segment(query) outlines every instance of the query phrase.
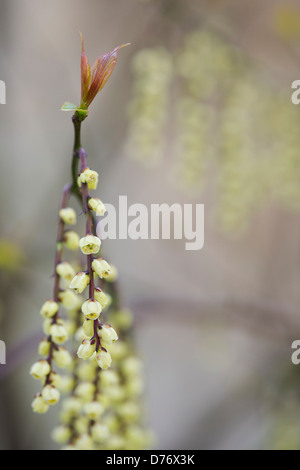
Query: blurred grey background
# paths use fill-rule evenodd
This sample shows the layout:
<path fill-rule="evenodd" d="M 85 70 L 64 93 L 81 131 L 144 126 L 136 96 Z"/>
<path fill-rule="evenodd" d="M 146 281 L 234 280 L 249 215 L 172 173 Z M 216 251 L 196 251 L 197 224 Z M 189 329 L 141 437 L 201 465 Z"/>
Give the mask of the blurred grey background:
<path fill-rule="evenodd" d="M 48 438 L 59 411 L 43 416 L 33 415 L 30 405 L 37 386 L 27 371 L 34 360 L 41 331 L 40 305 L 51 295 L 57 214 L 62 186 L 69 180 L 73 137 L 71 114 L 59 112 L 63 101 L 80 102 L 80 30 L 84 34 L 86 52 L 91 61 L 120 44 L 130 42 L 131 46 L 121 50 L 113 75 L 93 104 L 83 128 L 83 144 L 88 152 L 89 166 L 100 173 L 99 198 L 117 205 L 119 195 L 128 195 L 128 203 L 205 203 L 205 245 L 201 251 L 185 251 L 184 240 L 106 240 L 102 246 L 119 269 L 123 304 L 134 309 L 137 345 L 145 361 L 147 422 L 156 435 L 155 449 L 300 449 L 300 369 L 291 363 L 291 341 L 300 338 L 300 126 L 299 109 L 291 103 L 291 82 L 300 78 L 300 1 L 259 0 L 62 0 L 0 0 L 0 77 L 7 86 L 6 105 L 0 105 L 1 198 L 0 221 L 1 314 L 0 337 L 7 344 L 7 365 L 0 365 L 0 449 L 38 449 L 57 448 Z"/>

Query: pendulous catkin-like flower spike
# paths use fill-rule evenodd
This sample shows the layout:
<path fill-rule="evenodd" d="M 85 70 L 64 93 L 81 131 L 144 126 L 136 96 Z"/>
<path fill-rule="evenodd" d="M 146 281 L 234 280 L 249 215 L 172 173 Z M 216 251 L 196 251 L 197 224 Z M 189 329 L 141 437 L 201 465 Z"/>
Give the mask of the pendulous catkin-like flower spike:
<path fill-rule="evenodd" d="M 147 435 L 140 426 L 141 418 L 140 398 L 144 387 L 139 365 L 131 359 L 135 357 L 130 338 L 131 334 L 132 315 L 120 307 L 120 299 L 116 285 L 117 269 L 100 255 L 101 241 L 96 232 L 96 216 L 103 216 L 106 208 L 100 198 L 90 196 L 90 191 L 97 188 L 99 177 L 98 172 L 88 168 L 86 153 L 81 144 L 81 123 L 87 116 L 88 107 L 98 92 L 103 88 L 114 68 L 120 46 L 110 52 L 99 57 L 91 67 L 84 50 L 83 39 L 81 35 L 81 103 L 79 108 L 69 103 L 65 103 L 63 110 L 74 110 L 73 121 L 75 133 L 72 167 L 72 183 L 65 186 L 59 212 L 54 269 L 54 285 L 52 297 L 43 304 L 40 312 L 43 319 L 43 330 L 46 336 L 39 344 L 38 351 L 42 359 L 31 366 L 30 374 L 41 383 L 41 389 L 32 402 L 32 410 L 40 415 L 61 400 L 61 394 L 70 394 L 62 400 L 60 418 L 61 424 L 53 429 L 52 438 L 67 450 L 129 449 L 146 447 Z M 76 212 L 69 203 L 70 196 L 75 196 L 80 205 L 80 219 L 85 221 L 85 230 L 80 234 L 66 227 L 77 223 Z M 71 261 L 64 259 L 64 249 L 71 250 L 67 258 L 73 257 Z M 63 370 L 62 374 L 55 371 L 56 366 Z M 88 289 L 85 299 L 81 294 Z M 71 345 L 67 343 L 68 338 L 72 340 Z"/>

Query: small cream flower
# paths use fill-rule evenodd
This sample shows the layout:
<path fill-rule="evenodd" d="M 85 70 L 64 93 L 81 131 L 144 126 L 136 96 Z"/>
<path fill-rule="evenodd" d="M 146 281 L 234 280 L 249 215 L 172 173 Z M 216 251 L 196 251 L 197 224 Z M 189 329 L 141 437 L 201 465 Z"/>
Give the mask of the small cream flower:
<path fill-rule="evenodd" d="M 136 357 L 132 356 L 130 356 L 125 359 L 124 360 L 122 364 L 122 370 L 125 375 L 131 377 L 135 376 L 141 373 L 142 369 L 142 363 L 140 359 Z"/>
<path fill-rule="evenodd" d="M 67 398 L 62 402 L 62 408 L 65 413 L 70 416 L 75 416 L 79 414 L 81 410 L 82 406 L 81 401 L 77 398 L 72 396 Z"/>
<path fill-rule="evenodd" d="M 53 342 L 57 344 L 62 344 L 67 340 L 68 336 L 67 332 L 64 326 L 60 324 L 52 324 L 50 328 L 50 334 Z"/>
<path fill-rule="evenodd" d="M 52 385 L 47 385 L 43 388 L 42 392 L 42 396 L 46 403 L 50 404 L 48 405 L 53 405 L 57 403 L 59 401 L 60 395 L 59 391 Z"/>
<path fill-rule="evenodd" d="M 70 310 L 75 309 L 78 305 L 78 298 L 76 294 L 71 290 L 68 289 L 59 293 L 59 299 L 61 302 L 62 306 L 68 310 Z"/>
<path fill-rule="evenodd" d="M 50 318 L 45 318 L 45 320 L 43 322 L 43 331 L 47 337 L 50 333 L 50 328 L 52 323 L 52 319 Z"/>
<path fill-rule="evenodd" d="M 59 263 L 56 267 L 56 271 L 59 276 L 67 281 L 71 281 L 75 275 L 75 271 L 71 264 L 67 262 L 61 262 L 63 263 Z"/>
<path fill-rule="evenodd" d="M 42 356 L 48 356 L 50 349 L 50 343 L 47 339 L 43 339 L 39 344 L 38 349 L 38 354 Z"/>
<path fill-rule="evenodd" d="M 68 250 L 75 251 L 79 248 L 79 240 L 80 238 L 78 234 L 74 231 L 66 231 L 64 235 L 64 244 Z"/>
<path fill-rule="evenodd" d="M 92 401 L 95 391 L 95 384 L 90 382 L 80 382 L 76 387 L 74 391 L 75 395 L 80 398 L 85 402 L 89 402 Z"/>
<path fill-rule="evenodd" d="M 54 428 L 51 434 L 52 439 L 57 443 L 62 444 L 68 442 L 71 436 L 71 430 L 68 426 L 62 425 L 61 425 Z"/>
<path fill-rule="evenodd" d="M 58 387 L 61 392 L 65 394 L 68 394 L 73 390 L 75 383 L 74 377 L 73 377 L 69 375 L 65 375 L 63 376 L 62 376 Z"/>
<path fill-rule="evenodd" d="M 92 235 L 88 235 L 80 239 L 79 244 L 81 250 L 83 254 L 87 255 L 91 254 L 95 254 L 98 253 L 101 245 L 101 240 L 97 237 Z"/>
<path fill-rule="evenodd" d="M 89 319 L 85 319 L 82 326 L 83 330 L 83 331 L 85 335 L 86 336 L 90 338 L 94 335 L 94 321 Z"/>
<path fill-rule="evenodd" d="M 108 324 L 102 324 L 98 331 L 98 335 L 103 342 L 108 345 L 109 345 L 113 344 L 117 339 L 118 341 L 118 336 L 115 330 Z"/>
<path fill-rule="evenodd" d="M 112 361 L 111 357 L 109 353 L 105 348 L 101 348 L 101 349 L 97 355 L 96 358 L 98 364 L 101 369 L 106 369 L 110 367 Z"/>
<path fill-rule="evenodd" d="M 88 359 L 93 355 L 95 351 L 96 344 L 95 340 L 91 345 L 91 342 L 89 340 L 85 339 L 81 344 L 78 349 L 77 354 L 78 357 L 82 359 Z"/>
<path fill-rule="evenodd" d="M 101 216 L 103 216 L 106 211 L 105 205 L 103 203 L 100 199 L 96 198 L 90 198 L 88 202 L 88 204 L 89 208 L 95 212 L 96 212 L 96 215 Z"/>
<path fill-rule="evenodd" d="M 98 173 L 95 171 L 88 169 L 90 168 L 85 168 L 78 178 L 78 186 L 80 187 L 82 183 L 87 183 L 89 189 L 95 189 L 97 188 L 98 180 Z"/>
<path fill-rule="evenodd" d="M 88 416 L 81 416 L 75 420 L 74 421 L 74 430 L 75 430 L 77 434 L 84 434 L 89 433 L 89 424 L 90 426 L 89 419 L 86 417 Z"/>
<path fill-rule="evenodd" d="M 49 378 L 50 382 L 54 387 L 59 388 L 61 380 L 61 376 L 55 372 L 53 371 L 50 372 Z"/>
<path fill-rule="evenodd" d="M 60 209 L 59 214 L 60 218 L 62 219 L 64 223 L 71 225 L 77 224 L 76 223 L 76 214 L 73 208 L 68 207 L 66 208 Z"/>
<path fill-rule="evenodd" d="M 85 301 L 82 305 L 81 309 L 86 318 L 93 320 L 95 320 L 99 317 L 102 310 L 101 304 L 98 301 L 91 299 Z"/>
<path fill-rule="evenodd" d="M 111 268 L 109 264 L 104 259 L 100 258 L 99 258 L 92 261 L 92 268 L 95 273 L 102 279 L 103 278 L 107 278 L 108 274 L 109 275 Z"/>
<path fill-rule="evenodd" d="M 122 403 L 118 408 L 118 413 L 126 422 L 130 423 L 136 421 L 140 414 L 140 408 L 136 402 L 127 401 L 127 402 Z"/>
<path fill-rule="evenodd" d="M 71 364 L 72 360 L 72 358 L 69 352 L 63 347 L 59 347 L 59 349 L 53 351 L 53 357 L 58 367 L 63 368 L 65 368 Z"/>
<path fill-rule="evenodd" d="M 101 443 L 105 441 L 109 438 L 110 434 L 108 427 L 106 425 L 98 423 L 96 423 L 92 428 L 91 435 L 92 433 L 92 437 L 96 443 Z"/>
<path fill-rule="evenodd" d="M 71 282 L 69 288 L 73 290 L 77 293 L 82 293 L 84 290 L 88 285 L 90 281 L 90 278 L 88 274 L 84 272 L 78 272 Z"/>
<path fill-rule="evenodd" d="M 42 394 L 37 394 L 34 399 L 31 405 L 34 412 L 39 414 L 43 414 L 47 412 L 49 408 L 48 402 L 47 404 L 41 395 Z"/>
<path fill-rule="evenodd" d="M 102 308 L 103 309 L 109 306 L 112 300 L 110 295 L 106 293 L 105 293 L 99 288 L 95 288 L 94 292 L 94 296 L 97 301 L 101 304 Z"/>
<path fill-rule="evenodd" d="M 79 379 L 85 381 L 93 381 L 94 378 L 97 365 L 95 361 L 87 361 L 83 362 L 83 360 L 79 365 L 77 369 L 77 374 Z"/>
<path fill-rule="evenodd" d="M 100 403 L 95 401 L 91 402 L 89 402 L 84 405 L 83 410 L 84 412 L 90 419 L 95 421 L 96 420 L 103 414 L 105 410 L 104 406 Z"/>
<path fill-rule="evenodd" d="M 76 449 L 81 450 L 92 450 L 93 448 L 93 442 L 91 437 L 87 434 L 82 434 L 76 439 L 75 444 Z"/>
<path fill-rule="evenodd" d="M 100 382 L 102 387 L 110 387 L 118 384 L 119 382 L 119 377 L 118 375 L 115 371 L 111 370 L 106 370 L 100 373 Z"/>
<path fill-rule="evenodd" d="M 40 312 L 41 315 L 45 318 L 50 318 L 54 316 L 57 312 L 59 308 L 59 304 L 56 302 L 52 300 L 47 300 L 42 306 Z"/>
<path fill-rule="evenodd" d="M 49 364 L 46 360 L 40 360 L 32 365 L 30 370 L 30 374 L 31 374 L 33 378 L 40 380 L 40 379 L 44 379 L 49 373 L 51 369 L 50 365 Z"/>
<path fill-rule="evenodd" d="M 118 277 L 118 273 L 117 269 L 114 265 L 110 265 L 110 273 L 106 277 L 106 281 L 110 282 L 114 282 L 117 278 Z"/>

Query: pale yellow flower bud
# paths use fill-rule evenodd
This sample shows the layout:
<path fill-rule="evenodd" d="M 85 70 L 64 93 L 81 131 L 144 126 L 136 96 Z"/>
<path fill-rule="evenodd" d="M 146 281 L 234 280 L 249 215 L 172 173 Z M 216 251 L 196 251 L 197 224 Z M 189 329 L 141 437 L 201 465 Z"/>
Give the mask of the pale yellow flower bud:
<path fill-rule="evenodd" d="M 39 344 L 38 349 L 38 354 L 42 356 L 48 356 L 50 349 L 50 343 L 47 339 L 43 339 Z"/>
<path fill-rule="evenodd" d="M 96 362 L 89 361 L 87 362 L 82 362 L 77 369 L 77 374 L 79 379 L 85 381 L 91 381 L 94 379 L 95 375 L 95 369 L 97 366 Z"/>
<path fill-rule="evenodd" d="M 46 360 L 40 360 L 32 365 L 30 371 L 30 375 L 31 373 L 32 377 L 38 380 L 40 380 L 46 377 L 50 372 L 51 368 L 49 364 Z"/>
<path fill-rule="evenodd" d="M 73 290 L 77 293 L 82 293 L 87 286 L 89 285 L 90 279 L 89 275 L 87 273 L 83 272 L 78 272 L 71 282 L 69 288 Z"/>
<path fill-rule="evenodd" d="M 63 412 L 72 417 L 77 415 L 80 413 L 82 406 L 81 400 L 79 398 L 73 397 L 68 397 L 63 400 L 62 405 Z"/>
<path fill-rule="evenodd" d="M 100 288 L 95 288 L 94 292 L 94 296 L 97 301 L 101 304 L 103 310 L 104 309 L 106 308 L 111 304 L 112 300 L 111 296 L 107 293 L 104 293 Z"/>
<path fill-rule="evenodd" d="M 99 393 L 98 392 L 96 399 L 97 397 L 97 401 L 103 405 L 106 411 L 111 405 L 111 400 L 109 396 L 104 394 L 103 392 Z"/>
<path fill-rule="evenodd" d="M 75 420 L 74 421 L 74 427 L 75 431 L 79 434 L 84 434 L 88 433 L 89 429 L 89 419 L 85 416 L 81 416 L 81 417 Z"/>
<path fill-rule="evenodd" d="M 95 273 L 102 279 L 103 278 L 107 278 L 108 274 L 109 275 L 111 268 L 109 264 L 104 259 L 100 258 L 92 261 L 92 268 Z"/>
<path fill-rule="evenodd" d="M 52 324 L 50 328 L 50 334 L 53 342 L 57 344 L 62 344 L 67 340 L 68 336 L 67 332 L 64 326 L 59 324 Z"/>
<path fill-rule="evenodd" d="M 95 189 L 97 188 L 98 180 L 98 173 L 95 171 L 91 170 L 88 168 L 86 168 L 80 175 L 78 178 L 78 183 L 79 187 L 80 187 L 82 183 L 87 183 L 89 189 Z"/>
<path fill-rule="evenodd" d="M 84 405 L 83 410 L 86 415 L 92 420 L 96 421 L 104 412 L 105 410 L 104 406 L 100 403 L 95 401 L 91 402 L 89 402 Z"/>
<path fill-rule="evenodd" d="M 88 202 L 88 205 L 90 209 L 96 212 L 96 215 L 101 216 L 102 216 L 105 214 L 106 210 L 105 206 L 101 200 L 97 198 L 90 198 Z"/>
<path fill-rule="evenodd" d="M 83 323 L 83 324 L 82 328 L 85 335 L 89 338 L 91 338 L 94 334 L 94 321 L 89 319 L 85 319 Z"/>
<path fill-rule="evenodd" d="M 119 377 L 118 375 L 115 371 L 111 370 L 104 370 L 100 375 L 100 382 L 102 387 L 108 387 L 116 385 L 119 383 Z"/>
<path fill-rule="evenodd" d="M 52 324 L 52 319 L 50 318 L 46 318 L 43 323 L 43 331 L 47 337 L 50 333 L 50 328 Z"/>
<path fill-rule="evenodd" d="M 66 248 L 72 251 L 76 251 L 79 247 L 79 239 L 80 239 L 79 235 L 75 232 L 70 230 L 71 231 L 66 231 L 64 235 L 64 244 Z"/>
<path fill-rule="evenodd" d="M 71 431 L 69 427 L 64 425 L 61 425 L 54 428 L 51 434 L 51 437 L 56 443 L 63 444 L 69 441 L 69 440 L 71 436 Z"/>
<path fill-rule="evenodd" d="M 79 327 L 76 332 L 74 338 L 77 342 L 82 342 L 85 338 L 86 340 L 86 335 L 84 334 L 83 327 Z"/>
<path fill-rule="evenodd" d="M 90 341 L 90 340 L 85 339 L 79 347 L 77 352 L 77 356 L 82 359 L 89 359 L 95 351 L 96 343 L 94 340 L 92 345 Z"/>
<path fill-rule="evenodd" d="M 51 371 L 49 378 L 51 385 L 52 385 L 57 388 L 60 386 L 61 378 L 61 376 L 55 372 L 53 371 Z"/>
<path fill-rule="evenodd" d="M 139 418 L 141 410 L 137 403 L 128 401 L 119 405 L 118 409 L 118 413 L 126 422 L 130 423 L 134 422 Z"/>
<path fill-rule="evenodd" d="M 61 262 L 63 263 L 59 263 L 56 267 L 56 271 L 59 276 L 65 280 L 70 282 L 74 277 L 76 273 L 75 272 L 74 268 L 72 267 L 70 263 L 66 262 Z"/>
<path fill-rule="evenodd" d="M 83 303 L 81 309 L 86 318 L 93 320 L 95 320 L 99 317 L 102 310 L 101 304 L 97 301 L 92 299 L 89 299 Z"/>
<path fill-rule="evenodd" d="M 59 349 L 53 351 L 53 357 L 58 367 L 63 368 L 65 368 L 71 364 L 72 360 L 72 358 L 70 354 L 65 348 L 61 347 L 59 347 Z"/>
<path fill-rule="evenodd" d="M 40 313 L 44 318 L 50 318 L 54 316 L 57 312 L 59 308 L 59 304 L 56 302 L 52 300 L 47 300 L 43 305 L 41 308 Z"/>
<path fill-rule="evenodd" d="M 77 327 L 76 321 L 74 321 L 71 319 L 66 319 L 68 320 L 64 320 L 64 325 L 67 332 L 68 337 L 73 337 L 76 331 L 76 327 Z"/>
<path fill-rule="evenodd" d="M 114 343 L 114 345 L 111 349 L 111 355 L 113 360 L 121 360 L 128 354 L 129 350 L 128 344 L 124 341 L 118 340 L 118 341 Z"/>
<path fill-rule="evenodd" d="M 59 293 L 59 298 L 63 307 L 69 310 L 75 309 L 78 305 L 78 298 L 76 294 L 72 291 L 68 289 Z"/>
<path fill-rule="evenodd" d="M 80 398 L 85 402 L 89 402 L 92 401 L 94 395 L 95 389 L 95 384 L 94 384 L 90 382 L 82 382 L 77 385 L 77 386 L 74 392 L 75 392 L 76 396 Z"/>
<path fill-rule="evenodd" d="M 98 336 L 100 337 L 101 341 L 108 345 L 110 345 L 114 343 L 118 338 L 116 331 L 108 324 L 102 324 L 98 331 Z"/>
<path fill-rule="evenodd" d="M 87 434 L 83 434 L 76 439 L 75 444 L 76 449 L 81 450 L 92 450 L 93 448 L 93 442 L 91 437 Z"/>
<path fill-rule="evenodd" d="M 133 317 L 132 312 L 128 309 L 122 309 L 122 310 L 115 311 L 113 315 L 114 321 L 114 325 L 123 330 L 125 330 L 129 329 L 132 325 L 133 321 Z"/>
<path fill-rule="evenodd" d="M 66 208 L 60 209 L 59 214 L 60 218 L 62 219 L 64 223 L 71 225 L 77 224 L 76 223 L 76 214 L 73 208 L 68 207 Z"/>
<path fill-rule="evenodd" d="M 108 428 L 111 434 L 116 434 L 118 431 L 120 427 L 120 422 L 118 418 L 115 414 L 109 414 L 104 417 L 102 421 Z"/>
<path fill-rule="evenodd" d="M 132 356 L 130 356 L 125 359 L 122 364 L 122 370 L 124 374 L 131 377 L 140 374 L 142 370 L 142 363 L 140 359 L 136 357 Z"/>
<path fill-rule="evenodd" d="M 59 391 L 52 385 L 47 385 L 43 388 L 42 392 L 42 396 L 46 403 L 50 404 L 48 405 L 53 405 L 57 403 L 59 401 L 60 395 Z"/>
<path fill-rule="evenodd" d="M 130 377 L 127 382 L 126 385 L 126 392 L 129 397 L 136 397 L 140 396 L 143 392 L 144 388 L 144 383 L 142 379 L 138 377 Z"/>
<path fill-rule="evenodd" d="M 48 402 L 47 404 L 41 395 L 42 394 L 37 394 L 34 399 L 31 405 L 34 412 L 39 414 L 43 414 L 47 412 L 49 408 Z"/>
<path fill-rule="evenodd" d="M 75 384 L 75 381 L 73 377 L 65 375 L 61 377 L 58 387 L 61 393 L 67 394 L 71 392 Z"/>
<path fill-rule="evenodd" d="M 109 273 L 106 277 L 106 281 L 110 282 L 114 282 L 117 278 L 118 277 L 118 273 L 117 269 L 114 265 L 110 265 L 110 271 Z"/>
<path fill-rule="evenodd" d="M 83 254 L 87 255 L 91 254 L 95 254 L 98 253 L 101 245 L 101 240 L 97 237 L 93 235 L 88 235 L 80 239 L 79 244 L 81 250 Z"/>
<path fill-rule="evenodd" d="M 97 355 L 96 358 L 98 364 L 101 369 L 106 369 L 110 367 L 112 360 L 110 353 L 104 348 L 101 348 L 101 349 Z"/>
<path fill-rule="evenodd" d="M 105 390 L 105 392 L 108 396 L 109 394 L 110 400 L 114 403 L 119 403 L 125 400 L 126 395 L 124 387 L 119 385 L 113 385 L 115 386 L 107 387 Z"/>
<path fill-rule="evenodd" d="M 96 423 L 92 428 L 91 432 L 92 438 L 93 438 L 95 442 L 100 443 L 104 442 L 110 437 L 110 433 L 108 428 L 106 425 L 98 423 Z"/>

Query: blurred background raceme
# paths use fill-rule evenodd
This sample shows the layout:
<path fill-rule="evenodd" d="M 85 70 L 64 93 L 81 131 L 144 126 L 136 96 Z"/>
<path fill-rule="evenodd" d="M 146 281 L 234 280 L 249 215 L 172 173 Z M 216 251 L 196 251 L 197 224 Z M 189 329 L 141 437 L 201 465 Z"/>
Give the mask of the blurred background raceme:
<path fill-rule="evenodd" d="M 88 153 L 89 166 L 99 172 L 101 199 L 117 206 L 119 195 L 127 195 L 129 203 L 205 204 L 205 245 L 201 251 L 185 251 L 184 240 L 107 240 L 102 244 L 119 271 L 122 303 L 133 310 L 136 344 L 145 365 L 145 423 L 154 434 L 153 449 L 300 449 L 300 369 L 291 362 L 291 342 L 300 338 L 300 108 L 291 103 L 291 83 L 300 77 L 300 1 L 275 0 L 114 0 L 51 0 L 0 0 L 0 79 L 6 81 L 6 105 L 0 105 L 1 179 L 0 283 L 1 301 L 0 338 L 7 343 L 7 365 L 0 365 L 0 449 L 33 449 L 58 448 L 49 436 L 58 418 L 58 408 L 43 416 L 33 415 L 30 404 L 37 387 L 28 374 L 42 333 L 39 312 L 42 303 L 51 295 L 57 215 L 62 187 L 69 177 L 73 137 L 70 115 L 59 111 L 63 101 L 80 102 L 80 38 L 78 32 L 83 32 L 89 61 L 121 44 L 129 41 L 132 45 L 121 51 L 113 75 L 93 105 L 83 126 L 83 144 Z"/>

